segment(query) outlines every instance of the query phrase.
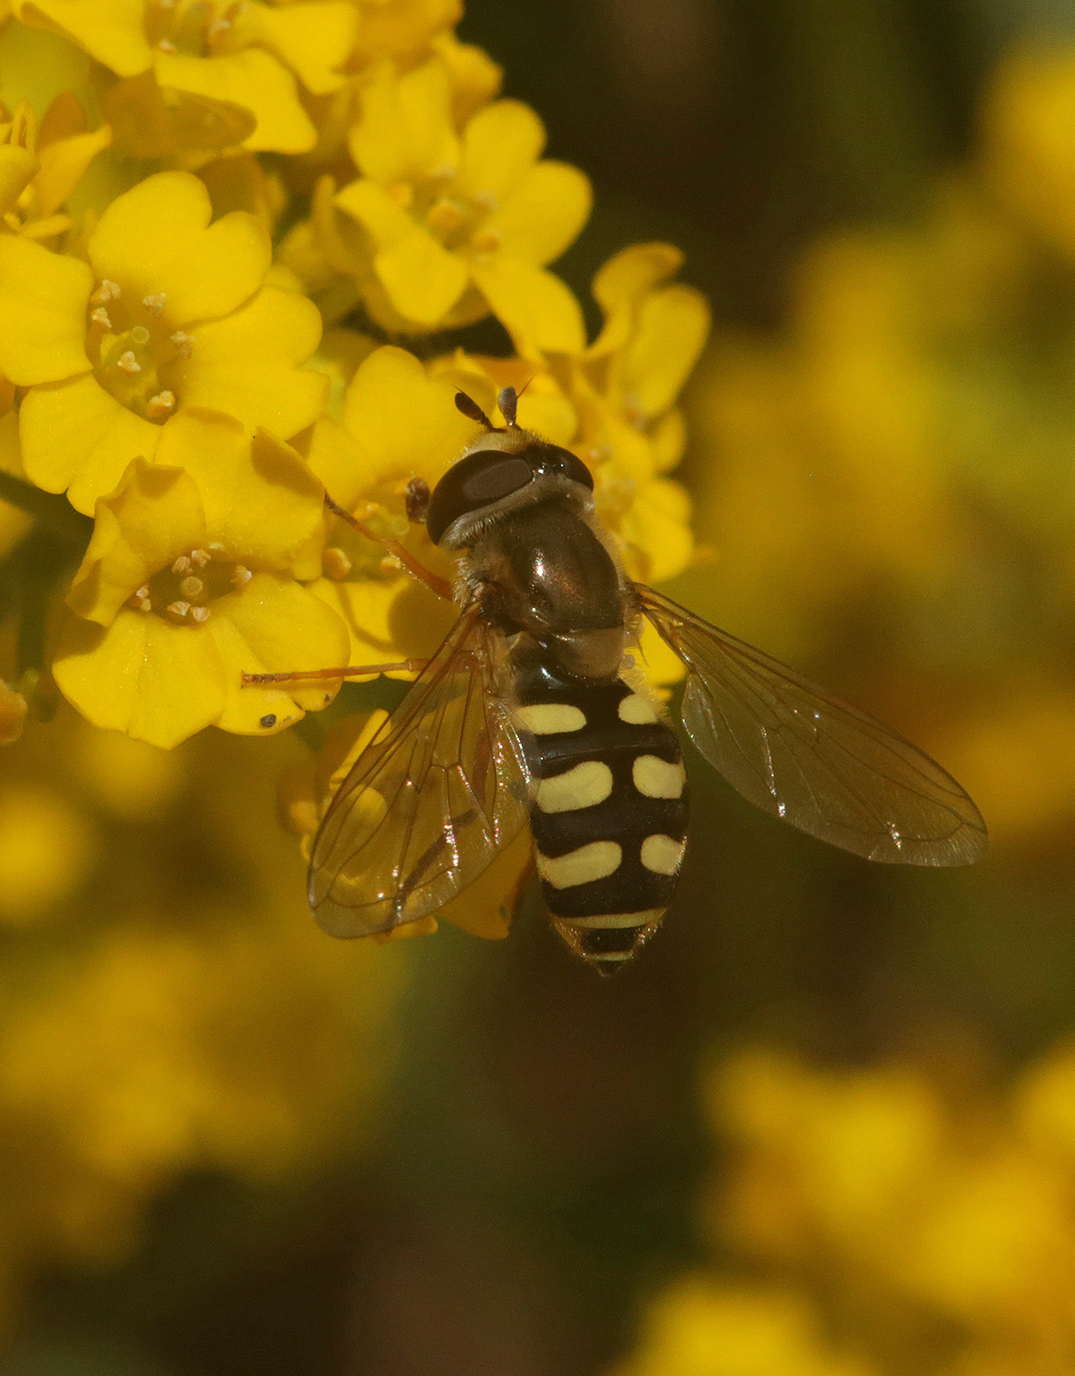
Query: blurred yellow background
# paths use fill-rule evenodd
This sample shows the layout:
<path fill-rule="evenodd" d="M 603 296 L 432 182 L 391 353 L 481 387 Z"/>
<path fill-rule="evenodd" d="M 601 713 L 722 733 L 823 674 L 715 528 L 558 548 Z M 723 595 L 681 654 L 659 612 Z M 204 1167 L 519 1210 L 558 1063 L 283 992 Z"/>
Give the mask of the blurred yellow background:
<path fill-rule="evenodd" d="M 926 873 L 870 867 L 755 815 L 692 754 L 693 845 L 679 898 L 659 936 L 623 978 L 605 983 L 564 958 L 530 894 L 507 942 L 481 942 L 447 925 L 433 938 L 382 945 L 333 943 L 308 918 L 300 852 L 274 816 L 276 778 L 308 757 L 295 733 L 258 741 L 207 731 L 171 753 L 92 728 L 65 707 L 0 755 L 0 1328 L 3 1376 L 1029 1376 L 1075 1372 L 1075 25 L 1071 0 L 471 0 L 459 32 L 506 66 L 508 92 L 532 103 L 549 125 L 551 154 L 582 166 L 596 185 L 595 217 L 558 269 L 583 301 L 593 270 L 628 239 L 668 239 L 688 251 L 684 277 L 713 300 L 715 335 L 686 395 L 689 444 L 680 475 L 695 499 L 696 560 L 669 592 L 718 624 L 794 664 L 926 747 L 968 787 L 989 822 L 995 849 L 976 871 Z"/>

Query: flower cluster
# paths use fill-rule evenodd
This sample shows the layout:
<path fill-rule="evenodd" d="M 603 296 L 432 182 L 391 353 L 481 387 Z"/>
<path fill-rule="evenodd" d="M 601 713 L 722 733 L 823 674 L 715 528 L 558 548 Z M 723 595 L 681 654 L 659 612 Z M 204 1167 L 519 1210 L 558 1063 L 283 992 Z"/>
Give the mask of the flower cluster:
<path fill-rule="evenodd" d="M 432 0 L 318 0 L 288 5 L 54 0 L 17 6 L 1 37 L 19 55 L 21 100 L 5 129 L 0 246 L 0 350 L 4 499 L 35 514 L 41 493 L 61 495 L 94 524 L 68 540 L 74 577 L 38 600 L 50 626 L 41 663 L 13 665 L 8 677 L 49 675 L 88 721 L 170 748 L 208 724 L 253 735 L 280 731 L 332 700 L 339 680 L 303 690 L 240 686 L 242 674 L 393 661 L 429 652 L 449 617 L 375 545 L 323 515 L 324 493 L 434 565 L 441 557 L 406 520 L 403 487 L 416 475 L 434 483 L 476 431 L 453 407 L 453 389 L 464 386 L 491 412 L 501 385 L 525 386 L 520 422 L 578 450 L 596 472 L 598 504 L 632 571 L 654 581 L 680 572 L 692 557 L 687 497 L 668 476 L 685 442 L 676 397 L 706 338 L 708 310 L 698 293 L 672 282 L 681 255 L 660 243 L 625 249 L 597 274 L 593 290 L 606 324 L 589 343 L 576 297 L 547 267 L 576 238 L 590 211 L 590 185 L 578 169 L 543 157 L 545 129 L 529 106 L 499 97 L 500 71 L 484 53 L 454 38 L 458 6 Z M 512 357 L 474 356 L 453 343 L 451 331 L 494 315 L 516 347 Z M 38 112 L 53 84 L 61 51 L 72 85 Z M 422 357 L 402 346 L 419 336 Z"/>
<path fill-rule="evenodd" d="M 1075 1183 L 1075 1136 L 1071 1108 L 1075 1079 L 1075 1050 L 1065 1042 L 1030 1064 L 1007 1086 L 991 1084 L 979 1059 L 953 1051 L 930 1066 L 907 1061 L 850 1071 L 812 1068 L 790 1054 L 763 1049 L 745 1050 L 715 1066 L 703 1085 L 712 1128 L 723 1138 L 722 1168 L 703 1201 L 703 1217 L 714 1256 L 713 1268 L 679 1279 L 655 1300 L 647 1314 L 640 1346 L 615 1376 L 727 1376 L 746 1371 L 787 1376 L 891 1376 L 908 1370 L 927 1376 L 1050 1376 L 1068 1366 L 1075 1341 L 1075 1231 L 1070 1206 Z"/>
<path fill-rule="evenodd" d="M 185 1168 L 279 1175 L 347 1140 L 373 1113 L 377 1036 L 391 1001 L 396 953 L 382 955 L 325 947 L 301 916 L 301 847 L 281 846 L 269 816 L 277 770 L 285 825 L 308 839 L 346 763 L 369 737 L 363 719 L 335 727 L 317 758 L 287 728 L 333 701 L 339 679 L 243 688 L 242 674 L 389 662 L 429 654 L 455 615 L 373 541 L 327 513 L 326 495 L 443 574 L 444 558 L 406 516 L 405 487 L 414 476 L 433 484 L 477 432 L 453 405 L 460 386 L 491 413 L 503 385 L 521 390 L 520 422 L 580 451 L 595 472 L 598 504 L 633 573 L 655 581 L 682 571 L 692 554 L 687 497 L 669 475 L 685 444 L 677 396 L 706 338 L 708 310 L 699 294 L 674 282 L 681 255 L 664 244 L 625 248 L 593 282 L 605 327 L 589 341 L 576 297 L 548 267 L 583 229 L 592 199 L 585 175 L 544 155 L 545 131 L 535 111 L 500 94 L 501 71 L 485 53 L 455 38 L 459 0 L 32 0 L 12 0 L 0 17 L 0 734 L 5 750 L 0 792 L 0 1116 L 2 1127 L 0 1310 L 35 1267 L 118 1254 L 131 1237 L 146 1198 Z M 484 879 L 479 901 L 445 915 L 484 936 L 503 936 L 522 858 L 516 847 Z M 488 319 L 500 355 L 466 352 L 454 330 Z M 204 857 L 196 887 L 186 847 Z"/>

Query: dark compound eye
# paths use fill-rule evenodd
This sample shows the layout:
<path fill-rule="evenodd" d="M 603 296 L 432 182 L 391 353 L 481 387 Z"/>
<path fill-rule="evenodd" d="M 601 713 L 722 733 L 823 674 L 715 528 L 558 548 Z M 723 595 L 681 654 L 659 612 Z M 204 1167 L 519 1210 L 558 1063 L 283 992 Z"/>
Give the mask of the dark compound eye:
<path fill-rule="evenodd" d="M 532 444 L 524 451 L 535 473 L 545 476 L 560 476 L 581 484 L 592 492 L 594 485 L 593 478 L 588 468 L 574 453 L 559 446 L 548 444 Z"/>
<path fill-rule="evenodd" d="M 532 465 L 520 455 L 510 455 L 498 450 L 472 452 L 454 465 L 436 486 L 430 498 L 426 520 L 428 534 L 437 544 L 447 529 L 458 517 L 476 511 L 509 495 L 530 482 L 536 473 Z"/>

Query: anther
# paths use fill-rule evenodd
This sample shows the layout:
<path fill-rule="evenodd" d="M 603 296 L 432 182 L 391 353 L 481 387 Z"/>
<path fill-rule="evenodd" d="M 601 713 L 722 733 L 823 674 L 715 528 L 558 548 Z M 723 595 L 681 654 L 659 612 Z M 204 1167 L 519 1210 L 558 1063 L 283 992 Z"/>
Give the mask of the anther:
<path fill-rule="evenodd" d="M 174 54 L 178 52 L 177 45 L 169 39 L 163 38 L 158 42 L 157 48 L 161 51 L 170 54 Z"/>
<path fill-rule="evenodd" d="M 145 296 L 142 303 L 148 314 L 154 317 L 159 317 L 163 312 L 166 299 L 166 293 L 162 292 Z"/>
<path fill-rule="evenodd" d="M 150 341 L 150 331 L 144 326 L 139 325 L 132 328 L 130 332 L 130 336 L 134 343 L 140 346 L 143 346 Z"/>
<path fill-rule="evenodd" d="M 167 389 L 150 398 L 146 405 L 146 416 L 151 420 L 163 419 L 170 415 L 176 406 L 176 399 L 173 393 Z"/>
<path fill-rule="evenodd" d="M 338 547 L 329 547 L 324 550 L 322 559 L 324 574 L 335 581 L 342 581 L 347 578 L 353 567 L 352 562 L 345 552 Z"/>
<path fill-rule="evenodd" d="M 113 327 L 110 317 L 104 307 L 96 307 L 89 316 L 91 323 L 103 329 L 111 331 Z"/>
<path fill-rule="evenodd" d="M 199 568 L 203 568 L 211 561 L 212 555 L 205 549 L 199 548 L 191 551 L 190 557 L 194 565 Z"/>
<path fill-rule="evenodd" d="M 396 572 L 404 568 L 402 561 L 395 554 L 388 554 L 381 559 L 379 566 L 382 572 L 387 573 Z"/>
<path fill-rule="evenodd" d="M 120 287 L 114 282 L 108 279 L 103 279 L 98 287 L 90 297 L 90 304 L 94 306 L 104 306 L 111 300 L 120 298 L 121 292 Z"/>
<path fill-rule="evenodd" d="M 121 369 L 129 374 L 137 374 L 142 370 L 133 351 L 128 350 L 121 354 L 117 362 L 117 366 Z"/>
<path fill-rule="evenodd" d="M 178 600 L 168 605 L 167 610 L 170 614 L 181 618 L 186 616 L 191 610 L 190 604 L 185 601 L 178 601 Z"/>
<path fill-rule="evenodd" d="M 177 575 L 185 575 L 193 572 L 193 564 L 188 556 L 183 555 L 177 558 L 172 565 L 172 572 Z"/>
<path fill-rule="evenodd" d="M 205 586 L 202 580 L 195 576 L 191 575 L 182 579 L 180 586 L 180 590 L 185 598 L 195 599 L 203 594 Z"/>
<path fill-rule="evenodd" d="M 170 337 L 170 341 L 176 348 L 180 358 L 185 359 L 191 356 L 192 347 L 196 338 L 180 330 L 173 333 Z"/>
<path fill-rule="evenodd" d="M 212 542 L 205 547 L 211 555 L 215 557 L 221 556 L 226 552 L 226 548 L 224 544 L 220 542 Z"/>
<path fill-rule="evenodd" d="M 209 606 L 192 606 L 190 614 L 192 619 L 198 623 L 203 623 L 208 620 L 211 614 Z"/>
<path fill-rule="evenodd" d="M 244 566 L 240 565 L 236 565 L 233 570 L 231 576 L 231 582 L 236 588 L 240 588 L 244 586 L 252 579 L 253 575 L 252 571 Z"/>

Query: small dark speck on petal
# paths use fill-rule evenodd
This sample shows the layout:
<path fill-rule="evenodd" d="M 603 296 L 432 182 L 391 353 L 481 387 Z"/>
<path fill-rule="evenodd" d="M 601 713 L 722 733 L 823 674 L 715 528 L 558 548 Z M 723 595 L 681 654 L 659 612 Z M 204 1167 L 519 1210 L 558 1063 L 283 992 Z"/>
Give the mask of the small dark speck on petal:
<path fill-rule="evenodd" d="M 260 725 L 264 728 L 268 729 L 276 725 L 277 719 L 276 714 L 267 714 L 260 719 Z"/>

